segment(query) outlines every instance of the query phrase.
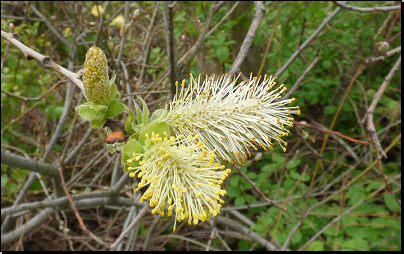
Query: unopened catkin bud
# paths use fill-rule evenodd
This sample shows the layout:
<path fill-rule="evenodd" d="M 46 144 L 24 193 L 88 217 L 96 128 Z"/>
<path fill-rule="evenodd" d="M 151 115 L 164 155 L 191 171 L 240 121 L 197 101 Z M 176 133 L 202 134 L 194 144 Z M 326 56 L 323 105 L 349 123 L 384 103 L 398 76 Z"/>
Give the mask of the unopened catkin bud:
<path fill-rule="evenodd" d="M 380 42 L 376 45 L 378 45 L 378 50 L 383 53 L 387 51 L 389 48 L 389 43 L 387 42 Z"/>
<path fill-rule="evenodd" d="M 109 102 L 110 90 L 109 80 L 108 73 L 108 66 L 107 59 L 105 55 L 101 49 L 93 45 L 87 52 L 85 61 L 84 65 L 83 78 L 84 87 L 86 99 L 91 102 L 96 102 L 106 104 Z"/>
<path fill-rule="evenodd" d="M 133 12 L 133 14 L 132 18 L 134 19 L 140 15 L 140 11 L 141 10 L 137 9 Z"/>

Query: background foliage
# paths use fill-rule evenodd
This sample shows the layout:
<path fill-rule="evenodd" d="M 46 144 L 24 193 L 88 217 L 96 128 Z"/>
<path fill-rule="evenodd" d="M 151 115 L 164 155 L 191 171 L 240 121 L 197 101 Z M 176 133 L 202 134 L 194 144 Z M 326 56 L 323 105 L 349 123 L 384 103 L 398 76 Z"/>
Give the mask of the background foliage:
<path fill-rule="evenodd" d="M 303 221 L 289 215 L 266 202 L 246 179 L 234 169 L 226 184 L 228 193 L 222 215 L 231 217 L 268 241 L 292 250 L 401 250 L 401 208 L 396 199 L 401 200 L 401 140 L 395 141 L 401 134 L 401 66 L 391 80 L 374 112 L 374 122 L 383 150 L 395 142 L 380 166 L 374 165 L 376 156 L 364 124 L 360 123 L 373 98 L 399 56 L 394 55 L 367 66 L 355 81 L 342 107 L 333 130 L 355 139 L 370 142 L 365 145 L 335 136 L 328 139 L 318 171 L 316 164 L 318 157 L 303 143 L 303 139 L 315 150 L 320 152 L 325 134 L 317 129 L 299 126 L 293 128 L 287 140 L 289 146 L 286 154 L 276 145 L 274 151 L 253 151 L 254 156 L 241 169 L 263 194 L 288 210 L 292 215 L 307 215 Z M 303 112 L 295 121 L 304 121 L 319 128 L 328 129 L 335 115 L 348 86 L 359 66 L 367 57 L 382 55 L 377 49 L 377 43 L 385 40 L 391 29 L 389 51 L 401 45 L 401 13 L 393 23 L 397 11 L 376 14 L 358 12 L 342 9 L 277 80 L 291 88 L 317 56 L 320 60 L 309 72 L 293 95 Z M 40 161 L 62 115 L 65 103 L 66 83 L 60 84 L 41 100 L 25 101 L 13 95 L 31 98 L 41 96 L 63 77 L 50 70 L 45 69 L 36 61 L 27 61 L 19 50 L 11 45 L 6 54 L 7 40 L 1 39 L 1 55 L 5 56 L 1 79 L 1 147 Z M 164 105 L 169 88 L 167 49 L 161 2 L 159 3 L 154 30 L 151 38 L 149 61 L 144 65 L 147 49 L 143 45 L 153 14 L 153 2 L 130 2 L 129 21 L 133 20 L 127 29 L 122 60 L 125 68 L 115 62 L 120 50 L 123 29 L 118 21 L 110 22 L 102 27 L 99 46 L 108 56 L 110 73 L 117 73 L 117 85 L 125 102 L 129 103 L 136 93 L 142 94 L 152 112 Z M 265 60 L 261 74 L 274 75 L 337 6 L 331 2 L 307 2 L 265 2 L 265 15 L 261 22 L 248 55 L 241 67 L 243 74 L 258 74 L 261 63 Z M 229 229 L 224 225 L 216 225 L 220 238 L 210 240 L 211 228 L 208 222 L 195 227 L 185 224 L 177 230 L 176 235 L 191 238 L 198 243 L 181 238 L 160 237 L 171 234 L 173 221 L 166 217 L 154 225 L 154 218 L 149 212 L 135 229 L 137 237 L 136 244 L 124 241 L 128 249 L 139 250 L 146 241 L 152 250 L 202 250 L 205 243 L 216 249 L 249 250 L 266 249 L 261 245 Z M 229 71 L 251 24 L 256 8 L 253 2 L 240 2 L 234 10 L 206 39 L 193 60 L 180 71 L 178 80 L 187 79 L 190 72 L 195 76 L 214 73 L 218 76 Z M 95 40 L 99 21 L 91 12 L 95 2 L 59 2 L 32 2 L 69 43 L 75 42 L 77 49 L 73 72 L 82 69 L 85 53 Z M 91 133 L 81 150 L 65 165 L 65 180 L 70 180 L 88 165 L 89 169 L 69 188 L 72 193 L 89 192 L 108 188 L 112 181 L 115 164 L 120 162 L 105 150 L 105 132 L 100 128 Z M 33 49 L 52 58 L 61 65 L 67 67 L 70 49 L 35 15 L 27 4 L 3 1 L 1 8 L 1 29 L 10 33 L 10 22 L 14 24 L 21 41 Z M 13 242 L 1 247 L 5 250 L 20 248 L 28 250 L 102 249 L 94 241 L 75 240 L 74 236 L 86 236 L 79 228 L 73 213 L 67 210 L 56 220 L 50 220 L 36 230 L 25 234 L 21 242 Z M 179 59 L 195 44 L 213 2 L 176 2 L 174 9 L 174 31 Z M 79 210 L 90 231 L 107 241 L 117 239 L 128 216 L 128 208 L 116 206 Z M 67 120 L 52 153 L 45 162 L 52 164 L 57 161 L 57 154 L 66 149 L 70 151 L 79 144 L 90 124 L 77 117 L 74 108 L 81 99 L 80 90 L 75 88 Z M 12 206 L 30 171 L 1 164 L 1 208 Z M 46 196 L 40 181 L 35 181 L 25 199 L 26 203 L 43 200 Z M 213 17 L 211 29 L 229 12 L 235 3 L 227 2 Z M 111 2 L 107 12 L 106 21 L 116 13 L 123 15 L 124 2 Z M 399 2 L 349 2 L 351 6 L 364 7 L 399 5 Z M 13 227 L 21 226 L 27 218 L 36 215 L 34 210 L 29 215 L 23 214 L 14 218 Z M 133 197 L 132 187 L 134 183 L 130 180 L 121 192 L 122 196 Z M 64 221 L 70 232 L 59 231 L 58 220 Z M 51 178 L 42 177 L 43 183 L 52 193 Z M 384 186 L 383 171 L 396 198 Z M 236 219 L 234 212 L 245 218 L 247 222 Z M 321 230 L 325 230 L 313 241 L 308 241 Z M 150 228 L 154 229 L 151 239 L 147 238 Z M 67 141 L 68 134 L 74 132 L 72 139 Z M 268 55 L 264 53 L 270 41 Z M 297 127 L 304 137 L 298 137 Z M 144 70 L 144 79 L 138 79 Z"/>

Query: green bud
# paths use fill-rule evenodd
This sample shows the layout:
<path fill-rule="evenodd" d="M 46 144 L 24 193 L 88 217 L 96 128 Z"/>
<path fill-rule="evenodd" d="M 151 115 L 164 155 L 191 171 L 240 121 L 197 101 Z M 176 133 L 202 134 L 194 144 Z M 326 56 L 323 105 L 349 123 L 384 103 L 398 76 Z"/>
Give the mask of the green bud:
<path fill-rule="evenodd" d="M 107 58 L 101 49 L 93 45 L 88 51 L 86 55 L 85 63 L 84 64 L 83 79 L 85 94 L 87 101 L 93 102 L 97 102 L 103 104 L 108 104 L 111 91 L 109 83 Z"/>

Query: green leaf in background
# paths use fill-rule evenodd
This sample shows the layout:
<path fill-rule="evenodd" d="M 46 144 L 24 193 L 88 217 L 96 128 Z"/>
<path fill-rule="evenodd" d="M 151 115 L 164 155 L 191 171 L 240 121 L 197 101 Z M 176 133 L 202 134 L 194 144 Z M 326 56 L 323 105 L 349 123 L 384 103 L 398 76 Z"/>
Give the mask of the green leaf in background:
<path fill-rule="evenodd" d="M 229 58 L 229 49 L 226 47 L 221 47 L 217 49 L 216 53 L 218 57 L 220 62 L 223 62 Z"/>
<path fill-rule="evenodd" d="M 257 223 L 258 223 L 262 225 L 266 228 L 268 228 L 270 225 L 274 220 L 272 216 L 270 215 L 261 215 L 258 219 Z"/>
<path fill-rule="evenodd" d="M 272 158 L 275 163 L 275 167 L 278 168 L 282 166 L 284 164 L 285 158 L 284 156 L 280 154 L 274 153 L 273 155 L 272 153 Z"/>
<path fill-rule="evenodd" d="M 241 182 L 241 187 L 242 185 L 243 190 L 249 190 L 253 188 L 253 187 L 247 180 L 243 179 Z"/>
<path fill-rule="evenodd" d="M 349 239 L 351 240 L 343 241 L 341 244 L 341 251 L 365 251 L 369 249 L 369 245 L 367 241 L 363 239 Z"/>
<path fill-rule="evenodd" d="M 385 194 L 384 196 L 384 200 L 386 205 L 391 212 L 399 212 L 400 210 L 400 206 L 397 202 L 391 195 L 392 194 Z"/>
<path fill-rule="evenodd" d="M 164 132 L 167 132 L 168 134 L 168 127 L 166 123 L 167 122 L 159 122 L 157 123 L 153 123 L 149 125 L 144 129 L 142 131 L 139 136 L 139 140 L 138 141 L 143 145 L 145 144 L 145 140 L 146 140 L 145 135 L 146 133 L 150 136 L 148 137 L 152 137 L 152 133 L 159 134 L 160 137 L 164 137 Z"/>
<path fill-rule="evenodd" d="M 307 249 L 309 251 L 324 251 L 324 243 L 322 241 L 318 240 L 314 240 L 309 246 Z"/>
<path fill-rule="evenodd" d="M 368 237 L 368 233 L 373 234 L 376 232 L 372 232 L 372 230 L 368 227 L 363 227 L 351 226 L 345 228 L 347 234 L 353 238 L 360 239 L 364 239 Z"/>
<path fill-rule="evenodd" d="M 1 187 L 5 187 L 8 181 L 8 177 L 7 174 L 2 174 L 1 177 Z"/>
<path fill-rule="evenodd" d="M 322 63 L 323 68 L 326 69 L 330 67 L 331 67 L 332 63 L 331 60 L 324 60 Z"/>
<path fill-rule="evenodd" d="M 239 186 L 240 180 L 243 178 L 239 175 L 233 175 L 230 179 L 230 186 L 237 187 Z"/>
<path fill-rule="evenodd" d="M 299 231 L 297 231 L 293 234 L 292 239 L 292 243 L 295 244 L 299 243 L 302 239 L 302 233 Z"/>
<path fill-rule="evenodd" d="M 296 159 L 292 161 L 290 161 L 286 164 L 286 168 L 288 169 L 292 169 L 296 168 L 300 163 L 301 161 L 300 159 Z"/>
<path fill-rule="evenodd" d="M 229 197 L 237 198 L 238 197 L 242 196 L 242 193 L 239 187 L 229 186 L 227 190 L 227 194 L 225 194 Z"/>
<path fill-rule="evenodd" d="M 55 118 L 60 119 L 60 118 L 62 115 L 64 107 L 60 106 L 56 106 L 53 113 L 55 114 L 53 114 Z"/>
<path fill-rule="evenodd" d="M 98 119 L 104 117 L 106 117 L 107 111 L 107 107 L 104 105 L 99 104 L 91 102 L 88 102 L 76 107 L 76 109 L 78 113 L 83 119 L 88 120 Z"/>
<path fill-rule="evenodd" d="M 234 206 L 242 206 L 246 204 L 246 200 L 244 196 L 240 196 L 236 198 L 234 202 Z"/>
<path fill-rule="evenodd" d="M 337 109 L 337 107 L 333 105 L 329 105 L 328 107 L 327 105 L 324 109 L 324 114 L 327 115 L 331 115 L 335 113 Z"/>
<path fill-rule="evenodd" d="M 16 193 L 17 189 L 18 189 L 18 185 L 14 183 L 10 183 L 6 185 L 6 189 L 7 193 L 12 194 L 12 193 Z"/>
<path fill-rule="evenodd" d="M 111 119 L 123 112 L 125 109 L 125 105 L 120 102 L 119 100 L 115 99 L 113 99 L 110 103 L 108 107 L 107 114 L 107 118 L 109 118 Z"/>
<path fill-rule="evenodd" d="M 298 172 L 293 171 L 289 173 L 291 174 L 290 175 L 292 179 L 297 180 L 299 179 L 300 175 Z"/>

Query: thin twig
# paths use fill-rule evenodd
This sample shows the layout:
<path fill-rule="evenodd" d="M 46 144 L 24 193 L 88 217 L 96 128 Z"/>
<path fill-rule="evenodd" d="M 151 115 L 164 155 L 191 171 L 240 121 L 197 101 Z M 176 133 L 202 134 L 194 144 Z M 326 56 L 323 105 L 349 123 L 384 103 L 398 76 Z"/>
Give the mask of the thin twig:
<path fill-rule="evenodd" d="M 235 167 L 238 171 L 243 177 L 245 179 L 251 184 L 256 192 L 264 199 L 268 202 L 275 206 L 277 208 L 281 210 L 289 215 L 293 218 L 296 217 L 300 217 L 295 215 L 294 215 L 289 212 L 288 212 L 286 208 L 280 206 L 273 201 L 271 200 L 267 197 L 257 188 L 255 183 L 252 181 L 241 171 L 239 166 L 235 165 L 234 165 Z"/>
<path fill-rule="evenodd" d="M 151 48 L 152 37 L 154 30 L 154 26 L 157 19 L 158 9 L 159 4 L 158 1 L 154 1 L 153 12 L 151 21 L 143 43 L 143 47 L 142 49 L 144 53 L 143 64 L 140 66 L 142 66 L 139 77 L 139 82 L 143 82 L 146 72 L 147 69 L 150 56 Z"/>
<path fill-rule="evenodd" d="M 215 219 L 217 223 L 223 224 L 236 231 L 239 232 L 248 237 L 252 240 L 257 242 L 263 246 L 268 250 L 274 251 L 279 250 L 275 245 L 271 243 L 266 239 L 255 233 L 248 227 L 246 227 L 229 218 L 227 218 L 220 216 L 215 217 Z"/>
<path fill-rule="evenodd" d="M 110 2 L 111 1 L 106 1 L 104 7 L 104 12 L 101 16 L 101 20 L 100 20 L 98 29 L 96 35 L 95 42 L 94 40 L 94 45 L 99 46 L 98 44 L 101 32 L 102 27 L 104 27 L 104 25 L 103 25 L 106 15 Z M 97 5 L 97 10 L 99 14 L 99 5 Z"/>
<path fill-rule="evenodd" d="M 281 98 L 284 100 L 288 99 L 291 95 L 298 87 L 301 82 L 311 69 L 315 66 L 319 59 L 317 56 L 313 62 L 312 62 L 301 76 L 292 87 L 293 88 L 288 89 L 288 91 L 286 95 Z"/>
<path fill-rule="evenodd" d="M 320 158 L 325 161 L 326 161 L 322 155 L 318 153 L 315 149 L 310 146 L 310 145 L 306 140 L 297 126 L 295 126 L 295 129 L 300 137 L 302 141 L 305 145 L 315 156 Z"/>
<path fill-rule="evenodd" d="M 1 89 L 1 92 L 6 94 L 12 97 L 14 97 L 22 100 L 26 102 L 29 101 L 37 101 L 41 100 L 48 95 L 61 84 L 68 82 L 68 80 L 60 80 L 50 88 L 50 89 L 40 96 L 34 98 L 30 98 L 17 95 Z"/>
<path fill-rule="evenodd" d="M 213 19 L 215 12 L 218 8 L 216 7 L 220 4 L 218 4 L 215 6 L 212 4 L 208 14 L 207 14 L 203 28 L 202 28 L 199 36 L 195 43 L 179 60 L 177 64 L 178 64 L 178 69 L 180 70 L 190 61 L 195 57 L 201 47 L 207 33 L 210 25 Z"/>
<path fill-rule="evenodd" d="M 43 14 L 37 9 L 36 8 L 32 2 L 30 5 L 30 6 L 32 10 L 36 15 L 40 17 L 43 22 L 44 22 L 54 35 L 68 47 L 70 48 L 71 45 L 67 39 L 57 31 L 57 30 Z"/>
<path fill-rule="evenodd" d="M 367 119 L 367 129 L 369 132 L 375 145 L 375 149 L 379 151 L 379 153 L 384 156 L 383 157 L 387 158 L 387 155 L 386 155 L 381 147 L 379 140 L 377 136 L 374 124 L 373 119 L 374 112 L 377 105 L 388 85 L 394 74 L 398 69 L 401 63 L 401 55 L 400 55 L 395 64 L 388 74 L 377 92 L 373 97 L 373 100 L 366 113 L 362 121 L 361 120 L 362 125 Z M 381 159 L 379 156 L 377 159 Z"/>
<path fill-rule="evenodd" d="M 375 7 L 369 7 L 365 8 L 357 7 L 346 4 L 339 1 L 332 1 L 333 3 L 341 8 L 364 13 L 373 13 L 371 14 L 385 13 L 398 10 L 399 9 L 401 5 L 393 6 Z"/>
<path fill-rule="evenodd" d="M 296 125 L 304 126 L 308 127 L 313 128 L 322 132 L 325 133 L 335 134 L 336 135 L 346 139 L 352 142 L 359 143 L 366 145 L 370 144 L 369 143 L 364 141 L 362 141 L 355 139 L 351 138 L 340 133 L 340 132 L 328 130 L 328 129 L 321 128 L 313 125 L 300 122 L 296 121 L 293 121 L 293 124 Z"/>
<path fill-rule="evenodd" d="M 41 62 L 44 67 L 53 69 L 62 75 L 67 78 L 75 84 L 84 92 L 84 88 L 83 83 L 79 75 L 73 72 L 68 70 L 54 62 L 51 57 L 45 56 L 33 50 L 22 43 L 18 39 L 18 35 L 14 33 L 15 34 L 8 33 L 1 30 L 1 37 L 8 41 L 16 47 L 23 53 L 27 60 L 35 59 L 40 62 Z"/>
<path fill-rule="evenodd" d="M 387 52 L 383 55 L 378 57 L 370 57 L 364 61 L 365 66 L 366 65 L 370 65 L 368 64 L 374 63 L 378 61 L 383 61 L 385 58 L 390 57 L 395 54 L 400 53 L 401 53 L 401 46 L 398 47 L 392 50 Z"/>
<path fill-rule="evenodd" d="M 117 71 L 121 60 L 122 59 L 124 47 L 126 35 L 127 33 L 125 32 L 126 30 L 127 21 L 129 13 L 129 1 L 127 1 L 125 2 L 124 19 L 124 28 L 121 40 L 121 42 L 118 55 L 115 62 L 115 68 L 114 75 Z"/>
<path fill-rule="evenodd" d="M 287 61 L 277 72 L 275 75 L 276 77 L 280 77 L 286 70 L 294 61 L 301 52 L 317 37 L 320 32 L 326 25 L 329 22 L 338 14 L 341 9 L 342 8 L 337 7 L 323 22 L 304 43 L 300 46 L 298 50 L 296 50 L 293 54 Z"/>
<path fill-rule="evenodd" d="M 249 50 L 252 44 L 261 21 L 264 16 L 265 12 L 265 8 L 262 2 L 263 1 L 254 1 L 255 7 L 256 7 L 256 11 L 253 19 L 251 23 L 250 27 L 244 40 L 241 46 L 237 56 L 235 60 L 228 73 L 229 77 L 231 77 L 237 73 L 240 72 L 240 67 L 246 57 Z"/>
<path fill-rule="evenodd" d="M 58 155 L 58 163 L 59 167 L 58 167 L 61 180 L 62 187 L 65 192 L 66 195 L 78 221 L 80 225 L 80 228 L 89 236 L 99 244 L 108 248 L 110 247 L 110 244 L 109 244 L 105 242 L 100 239 L 90 231 L 87 229 L 76 207 L 75 206 L 71 196 L 68 191 L 64 180 L 63 171 L 60 158 L 60 155 Z"/>
<path fill-rule="evenodd" d="M 140 219 L 146 214 L 148 209 L 148 205 L 145 205 L 139 212 L 135 218 L 127 228 L 125 229 L 114 243 L 110 245 L 110 249 L 113 250 L 115 250 L 118 245 L 124 238 L 129 231 L 138 223 L 139 223 Z"/>
<path fill-rule="evenodd" d="M 169 64 L 170 76 L 170 92 L 167 97 L 167 101 L 171 100 L 174 96 L 176 92 L 176 84 L 178 76 L 178 69 L 176 65 L 177 61 L 177 57 L 175 39 L 173 19 L 173 9 L 168 6 L 168 2 L 164 1 L 162 2 L 163 8 L 164 23 L 166 32 L 167 52 Z"/>
<path fill-rule="evenodd" d="M 234 5 L 232 7 L 222 18 L 204 37 L 204 39 L 205 39 L 215 31 L 227 18 L 234 10 L 238 5 L 240 1 L 236 1 Z"/>
<path fill-rule="evenodd" d="M 269 49 L 272 42 L 273 37 L 277 27 L 280 16 L 281 10 L 278 5 L 279 2 L 276 2 L 277 15 L 274 26 L 273 27 L 272 32 L 268 41 L 266 49 L 260 66 L 257 76 L 260 76 L 262 72 L 263 66 L 264 68 L 265 61 L 266 61 Z"/>

